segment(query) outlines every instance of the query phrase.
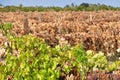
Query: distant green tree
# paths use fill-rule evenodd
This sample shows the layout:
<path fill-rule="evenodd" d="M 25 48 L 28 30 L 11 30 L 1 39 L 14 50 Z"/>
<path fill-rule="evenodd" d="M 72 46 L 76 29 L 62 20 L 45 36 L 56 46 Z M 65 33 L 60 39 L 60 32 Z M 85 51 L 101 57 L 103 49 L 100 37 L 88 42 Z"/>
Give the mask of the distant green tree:
<path fill-rule="evenodd" d="M 83 3 L 79 6 L 88 7 L 89 7 L 89 4 L 87 3 Z"/>
<path fill-rule="evenodd" d="M 3 6 L 1 3 L 0 6 Z"/>
<path fill-rule="evenodd" d="M 71 7 L 75 7 L 74 3 L 71 3 Z"/>
<path fill-rule="evenodd" d="M 71 5 L 66 5 L 64 8 L 65 11 L 69 11 L 70 10 L 71 12 L 72 8 Z"/>
<path fill-rule="evenodd" d="M 20 4 L 19 7 L 22 8 L 23 6 L 24 5 Z"/>

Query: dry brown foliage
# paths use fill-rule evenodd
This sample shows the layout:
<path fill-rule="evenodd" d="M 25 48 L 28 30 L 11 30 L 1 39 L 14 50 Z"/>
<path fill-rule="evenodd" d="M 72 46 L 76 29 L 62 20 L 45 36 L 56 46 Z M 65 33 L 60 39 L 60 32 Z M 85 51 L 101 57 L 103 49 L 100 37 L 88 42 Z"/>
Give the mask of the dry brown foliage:
<path fill-rule="evenodd" d="M 107 11 L 89 12 L 78 12 L 70 11 L 66 12 L 62 11 L 63 12 L 3 12 L 0 13 L 0 22 L 3 23 L 10 22 L 14 25 L 13 32 L 14 33 L 18 36 L 31 33 L 36 36 L 39 37 L 44 38 L 46 42 L 50 45 L 54 47 L 55 45 L 59 44 L 60 37 L 61 38 L 65 38 L 65 40 L 69 42 L 72 45 L 79 44 L 77 43 L 82 43 L 85 47 L 86 50 L 91 49 L 97 51 L 102 51 L 107 54 L 111 53 L 112 54 L 117 53 L 117 49 L 119 49 L 120 47 L 120 11 Z"/>

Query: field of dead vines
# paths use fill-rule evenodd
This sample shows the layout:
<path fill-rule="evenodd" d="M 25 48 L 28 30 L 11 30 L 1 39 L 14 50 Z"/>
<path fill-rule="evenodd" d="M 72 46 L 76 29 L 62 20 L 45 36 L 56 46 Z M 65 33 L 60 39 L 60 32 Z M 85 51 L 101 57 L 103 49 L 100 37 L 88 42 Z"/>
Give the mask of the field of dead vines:
<path fill-rule="evenodd" d="M 118 11 L 100 11 L 96 12 L 14 12 L 0 13 L 0 22 L 3 23 L 10 22 L 12 23 L 14 27 L 12 32 L 19 36 L 30 33 L 34 34 L 34 35 L 45 39 L 46 42 L 50 45 L 54 47 L 56 44 L 60 44 L 61 40 L 64 40 L 72 45 L 79 44 L 77 43 L 81 43 L 86 47 L 84 48 L 88 50 L 90 49 L 96 51 L 102 51 L 107 54 L 113 54 L 119 52 L 120 44 L 120 12 Z"/>
<path fill-rule="evenodd" d="M 11 22 L 13 26 L 12 33 L 16 35 L 17 36 L 21 36 L 29 34 L 32 34 L 37 37 L 42 38 L 44 39 L 47 44 L 54 48 L 57 45 L 69 44 L 72 46 L 74 46 L 78 44 L 82 44 L 83 45 L 85 50 L 92 50 L 96 52 L 97 54 L 100 50 L 101 51 L 107 56 L 109 62 L 110 61 L 115 61 L 120 59 L 120 15 L 120 11 L 105 11 L 87 12 L 83 11 L 79 12 L 69 11 L 63 11 L 57 12 L 51 11 L 49 12 L 0 12 L 0 23 L 4 24 L 8 22 Z M 86 79 L 89 80 L 96 80 L 100 77 L 101 80 L 118 80 L 120 79 L 119 75 L 120 73 L 119 71 L 115 71 L 114 74 L 109 73 L 109 72 L 98 70 L 99 71 L 94 71 L 87 73 L 87 75 Z M 3 45 L 7 40 L 3 35 L 1 30 L 0 32 L 0 45 Z M 75 68 L 74 68 L 71 70 L 72 76 L 76 77 L 76 80 L 78 80 L 80 79 L 80 75 L 79 74 L 75 74 L 77 73 Z M 62 79 L 68 75 L 66 75 L 65 74 L 60 77 Z M 68 79 L 66 80 L 70 80 L 72 79 Z M 109 56 L 112 55 L 114 56 Z"/>

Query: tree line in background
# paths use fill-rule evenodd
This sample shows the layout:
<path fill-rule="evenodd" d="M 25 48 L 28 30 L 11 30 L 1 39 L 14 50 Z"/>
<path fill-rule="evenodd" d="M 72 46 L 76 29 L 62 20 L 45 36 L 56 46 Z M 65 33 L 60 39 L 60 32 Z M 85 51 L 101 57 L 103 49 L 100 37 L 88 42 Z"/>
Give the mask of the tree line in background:
<path fill-rule="evenodd" d="M 92 11 L 107 10 L 120 10 L 120 7 L 116 7 L 108 6 L 104 4 L 98 4 L 100 3 L 96 4 L 93 4 L 83 3 L 79 5 L 76 5 L 72 3 L 71 5 L 67 5 L 64 7 L 53 6 L 49 7 L 37 6 L 32 6 L 26 7 L 21 4 L 18 6 L 2 6 L 4 5 L 0 4 L 0 12 L 6 12 L 13 11 L 11 12 L 22 11 L 26 11 L 24 12 L 33 11 L 31 12 L 38 11 L 38 12 L 45 11 Z"/>

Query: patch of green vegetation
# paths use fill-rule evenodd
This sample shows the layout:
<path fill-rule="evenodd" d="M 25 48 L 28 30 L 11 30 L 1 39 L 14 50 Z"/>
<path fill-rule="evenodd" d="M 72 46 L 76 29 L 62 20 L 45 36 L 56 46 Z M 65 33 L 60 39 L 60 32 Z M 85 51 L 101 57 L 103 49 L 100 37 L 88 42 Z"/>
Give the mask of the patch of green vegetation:
<path fill-rule="evenodd" d="M 26 7 L 21 4 L 18 6 L 9 6 L 2 7 L 3 5 L 1 3 L 1 6 L 2 8 L 0 8 L 0 12 L 7 12 L 12 11 L 10 12 L 22 11 L 29 12 L 30 11 L 34 12 L 35 11 L 41 12 L 42 11 L 52 11 L 50 10 L 55 11 L 92 11 L 107 10 L 120 10 L 120 7 L 116 7 L 108 6 L 104 4 L 98 4 L 100 3 L 96 4 L 93 4 L 83 3 L 79 5 L 76 5 L 72 3 L 71 5 L 66 5 L 65 7 L 61 7 L 55 6 L 47 7 L 39 6 L 33 7 L 29 6 L 31 7 Z"/>

